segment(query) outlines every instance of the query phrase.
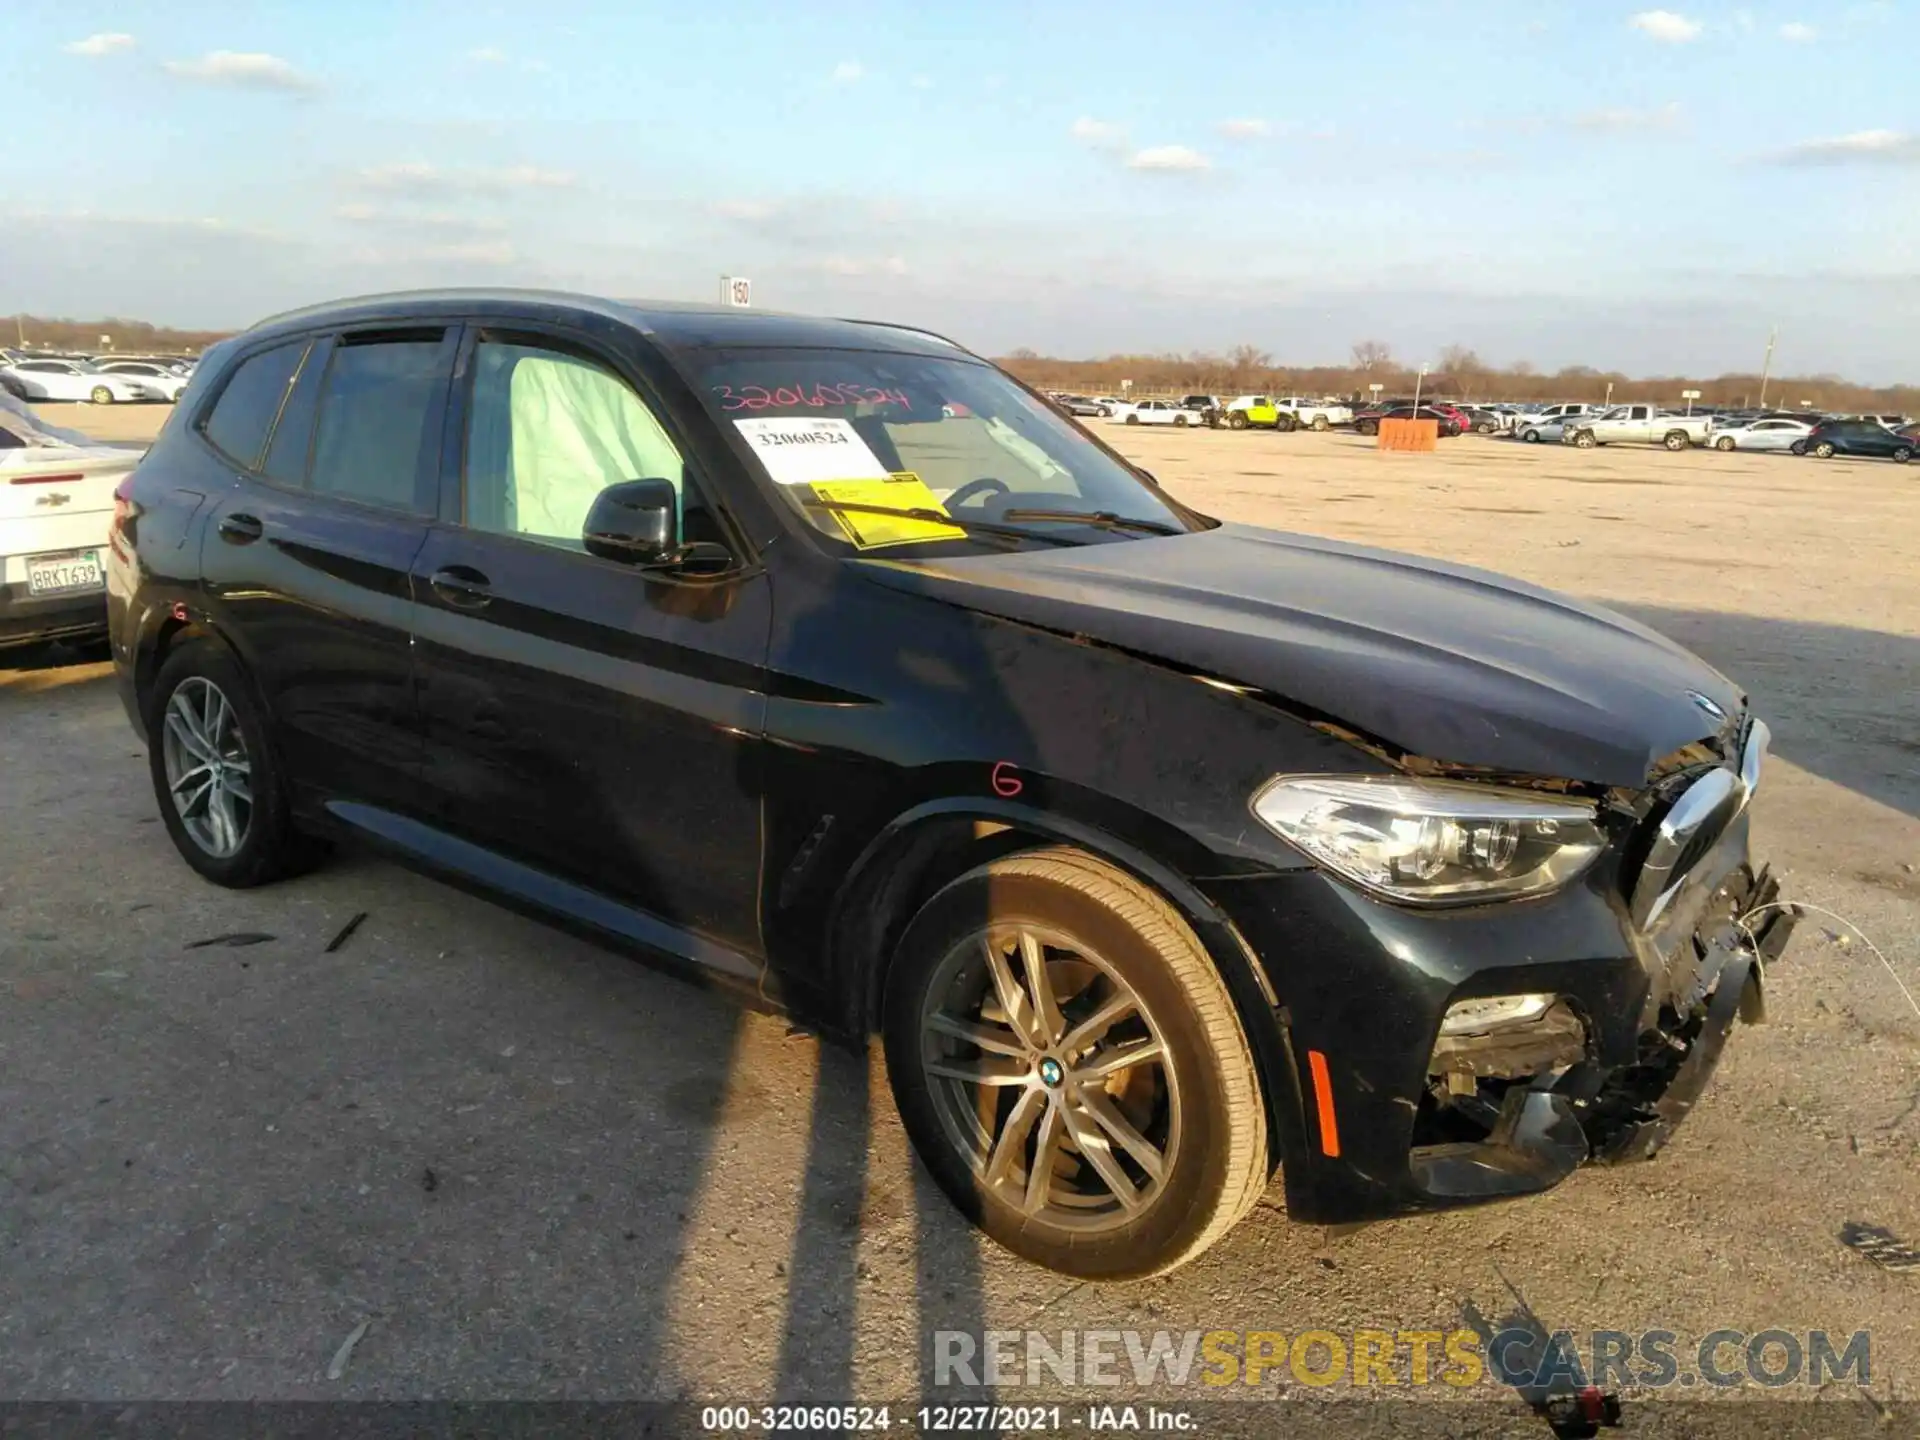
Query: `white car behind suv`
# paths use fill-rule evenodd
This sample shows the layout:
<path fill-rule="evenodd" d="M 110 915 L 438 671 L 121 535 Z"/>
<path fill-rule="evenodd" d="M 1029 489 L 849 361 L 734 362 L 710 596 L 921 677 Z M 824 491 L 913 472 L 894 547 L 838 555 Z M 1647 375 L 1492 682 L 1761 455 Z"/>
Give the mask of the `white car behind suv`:
<path fill-rule="evenodd" d="M 1127 424 L 1153 424 L 1183 427 L 1205 425 L 1205 416 L 1203 412 L 1186 407 L 1176 402 L 1161 400 L 1143 400 L 1116 414 L 1113 418 Z"/>
<path fill-rule="evenodd" d="M 116 486 L 141 459 L 142 451 L 93 445 L 84 435 L 44 425 L 10 394 L 0 393 L 0 654 L 13 647 L 54 639 L 86 639 L 105 633 L 104 562 Z"/>
<path fill-rule="evenodd" d="M 13 382 L 2 387 L 25 399 L 45 401 L 88 401 L 99 404 L 168 400 L 171 396 L 148 377 L 111 373 L 88 361 L 41 358 L 20 360 L 0 368 L 0 379 Z"/>

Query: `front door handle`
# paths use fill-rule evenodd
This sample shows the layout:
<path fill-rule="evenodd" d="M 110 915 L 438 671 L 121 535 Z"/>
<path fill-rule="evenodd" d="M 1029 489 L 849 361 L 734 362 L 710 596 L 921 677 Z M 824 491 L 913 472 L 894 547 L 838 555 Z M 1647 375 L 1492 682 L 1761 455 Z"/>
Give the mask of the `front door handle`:
<path fill-rule="evenodd" d="M 438 597 L 448 605 L 456 608 L 474 610 L 483 608 L 491 602 L 488 576 L 468 566 L 449 566 L 433 573 L 428 582 Z"/>
<path fill-rule="evenodd" d="M 253 515 L 244 513 L 231 513 L 222 517 L 217 526 L 218 533 L 227 542 L 238 545 L 249 544 L 261 538 L 264 532 L 263 522 Z"/>

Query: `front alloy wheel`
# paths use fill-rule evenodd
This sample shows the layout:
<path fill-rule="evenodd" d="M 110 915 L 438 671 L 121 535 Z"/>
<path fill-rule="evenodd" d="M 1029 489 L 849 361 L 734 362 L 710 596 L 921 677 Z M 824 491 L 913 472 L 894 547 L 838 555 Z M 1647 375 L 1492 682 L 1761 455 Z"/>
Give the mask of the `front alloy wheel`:
<path fill-rule="evenodd" d="M 95 386 L 90 393 L 90 402 L 97 405 L 109 405 L 113 403 L 115 398 L 111 389 L 105 386 Z"/>
<path fill-rule="evenodd" d="M 947 1140 L 967 1161 L 983 1189 L 1023 1213 L 1064 1229 L 1094 1233 L 1113 1230 L 1158 1197 L 1180 1144 L 1180 1096 L 1159 1029 L 1139 997 L 1104 959 L 1057 931 L 1027 924 L 987 928 L 968 936 L 946 956 L 923 995 L 921 1065 Z"/>
<path fill-rule="evenodd" d="M 1115 1279 L 1170 1271 L 1218 1239 L 1253 1206 L 1268 1179 L 1265 1109 L 1250 1044 L 1220 974 L 1186 922 L 1158 891 L 1082 851 L 1051 849 L 1009 855 L 963 875 L 930 899 L 908 926 L 886 979 L 883 1028 L 890 1079 L 904 1124 L 921 1159 L 954 1203 L 995 1240 L 1033 1262 L 1080 1277 Z"/>

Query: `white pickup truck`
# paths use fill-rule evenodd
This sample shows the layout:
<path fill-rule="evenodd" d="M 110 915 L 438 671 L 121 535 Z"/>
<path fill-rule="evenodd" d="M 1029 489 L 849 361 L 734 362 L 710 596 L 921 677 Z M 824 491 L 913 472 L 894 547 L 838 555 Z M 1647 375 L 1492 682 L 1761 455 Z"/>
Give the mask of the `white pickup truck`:
<path fill-rule="evenodd" d="M 1660 444 L 1672 452 L 1708 442 L 1711 417 L 1678 415 L 1648 404 L 1628 404 L 1567 424 L 1562 441 L 1583 448 L 1616 443 Z"/>
<path fill-rule="evenodd" d="M 1350 424 L 1353 420 L 1352 410 L 1348 406 L 1334 402 L 1308 399 L 1303 397 L 1283 397 L 1274 401 L 1275 410 L 1293 415 L 1296 428 L 1310 428 L 1317 431 L 1324 431 L 1334 426 Z"/>

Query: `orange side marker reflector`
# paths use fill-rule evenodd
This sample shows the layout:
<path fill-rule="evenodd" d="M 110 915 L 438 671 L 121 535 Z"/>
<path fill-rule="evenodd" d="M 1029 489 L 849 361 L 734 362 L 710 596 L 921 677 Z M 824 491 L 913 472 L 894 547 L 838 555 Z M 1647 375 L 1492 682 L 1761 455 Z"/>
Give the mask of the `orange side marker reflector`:
<path fill-rule="evenodd" d="M 1329 1071 L 1325 1055 L 1317 1050 L 1308 1050 L 1308 1058 L 1316 1098 L 1321 1149 L 1325 1156 L 1337 1158 L 1341 1153 Z"/>

